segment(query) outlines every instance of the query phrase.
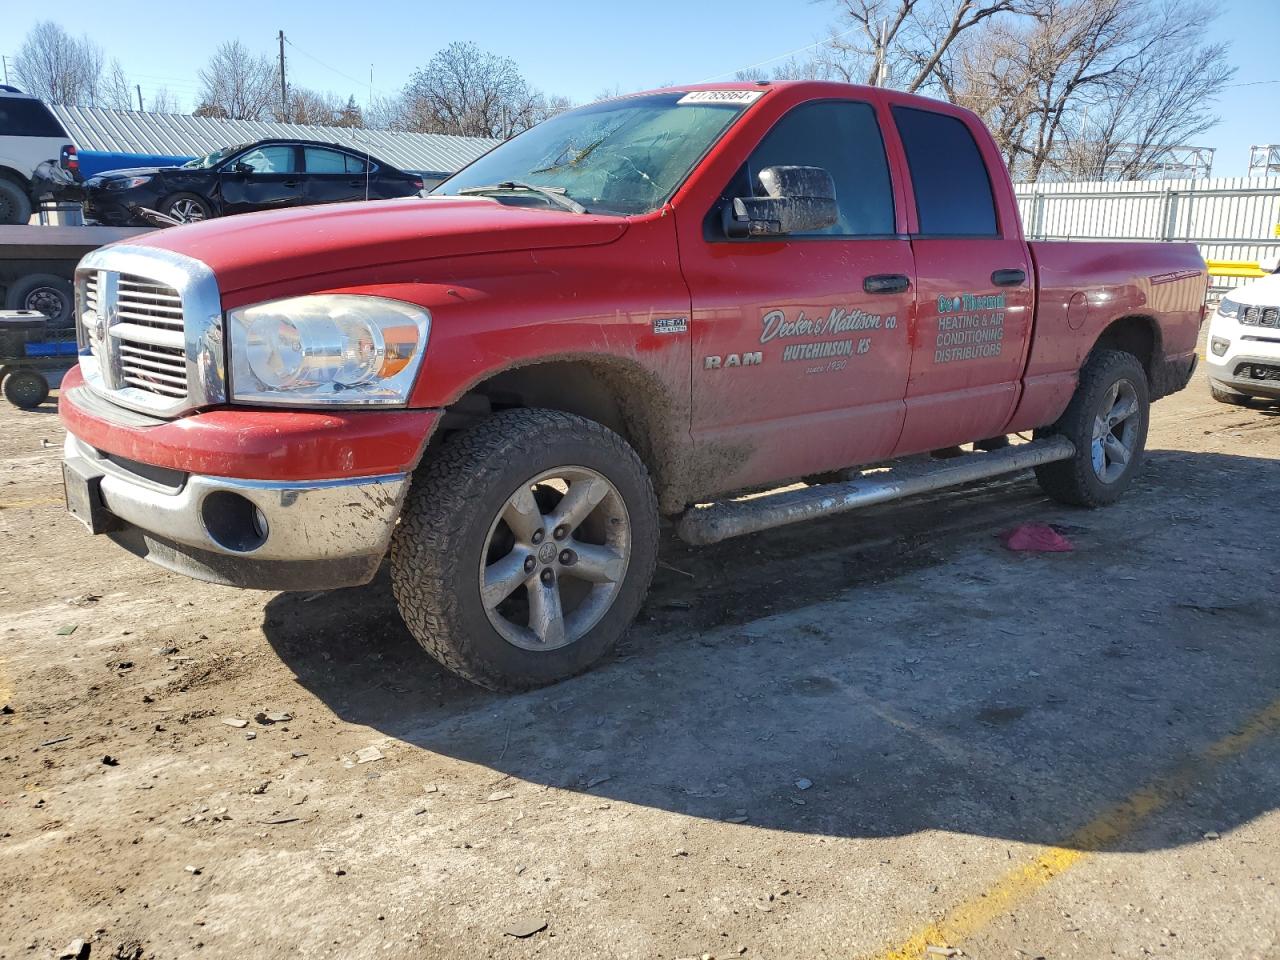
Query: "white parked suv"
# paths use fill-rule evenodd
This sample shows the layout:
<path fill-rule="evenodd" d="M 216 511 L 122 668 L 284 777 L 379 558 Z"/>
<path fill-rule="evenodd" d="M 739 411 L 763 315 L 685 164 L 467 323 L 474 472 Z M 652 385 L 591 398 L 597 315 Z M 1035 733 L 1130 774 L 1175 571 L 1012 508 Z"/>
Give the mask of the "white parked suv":
<path fill-rule="evenodd" d="M 1235 289 L 1222 299 L 1211 320 L 1206 361 L 1212 396 L 1220 402 L 1239 405 L 1251 398 L 1280 399 L 1280 271 L 1280 258 L 1272 257 L 1260 264 L 1269 275 Z"/>
<path fill-rule="evenodd" d="M 72 172 L 76 172 L 76 151 L 60 122 L 41 100 L 0 84 L 0 224 L 26 224 L 31 216 L 34 198 L 33 178 L 37 167 L 49 160 Z"/>

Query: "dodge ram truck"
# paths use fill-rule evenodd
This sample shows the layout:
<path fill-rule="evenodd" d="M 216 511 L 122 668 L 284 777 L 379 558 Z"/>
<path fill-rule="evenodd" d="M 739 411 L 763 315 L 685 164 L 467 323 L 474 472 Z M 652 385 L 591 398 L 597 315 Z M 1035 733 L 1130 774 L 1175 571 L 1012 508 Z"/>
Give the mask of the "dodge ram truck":
<path fill-rule="evenodd" d="M 368 583 L 389 553 L 390 585 L 409 631 L 449 670 L 492 689 L 524 689 L 580 673 L 607 653 L 637 614 L 652 578 L 664 519 L 688 542 L 702 544 L 1029 467 L 1052 499 L 1088 507 L 1113 503 L 1140 470 L 1152 401 L 1184 387 L 1193 372 L 1207 282 L 1205 263 L 1190 244 L 1027 243 L 1001 153 L 976 115 L 951 105 L 887 90 L 818 82 L 686 86 L 610 99 L 561 114 L 505 142 L 421 198 L 257 214 L 169 229 L 91 252 L 76 271 L 79 361 L 61 388 L 67 508 L 91 530 L 166 568 L 220 584 L 307 591 Z M 973 444 L 957 459 L 929 455 Z"/>

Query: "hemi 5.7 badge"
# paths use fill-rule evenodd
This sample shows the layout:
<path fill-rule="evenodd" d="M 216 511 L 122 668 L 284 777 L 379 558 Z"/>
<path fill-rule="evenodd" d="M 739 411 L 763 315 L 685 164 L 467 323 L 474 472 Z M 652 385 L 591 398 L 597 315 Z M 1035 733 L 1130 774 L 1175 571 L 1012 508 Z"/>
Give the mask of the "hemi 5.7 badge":
<path fill-rule="evenodd" d="M 669 334 L 682 334 L 688 332 L 688 319 L 684 317 L 669 317 L 665 318 L 654 318 L 652 322 L 653 333 L 658 335 Z"/>

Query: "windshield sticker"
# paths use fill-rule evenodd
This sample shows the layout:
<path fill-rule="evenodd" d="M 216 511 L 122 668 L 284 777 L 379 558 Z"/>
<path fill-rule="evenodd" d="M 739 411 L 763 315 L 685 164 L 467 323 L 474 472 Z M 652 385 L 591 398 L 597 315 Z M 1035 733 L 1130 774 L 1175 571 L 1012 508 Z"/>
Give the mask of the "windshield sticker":
<path fill-rule="evenodd" d="M 718 103 L 723 104 L 748 105 L 753 103 L 763 95 L 763 91 L 755 90 L 704 90 L 687 93 L 677 101 L 677 105 Z"/>

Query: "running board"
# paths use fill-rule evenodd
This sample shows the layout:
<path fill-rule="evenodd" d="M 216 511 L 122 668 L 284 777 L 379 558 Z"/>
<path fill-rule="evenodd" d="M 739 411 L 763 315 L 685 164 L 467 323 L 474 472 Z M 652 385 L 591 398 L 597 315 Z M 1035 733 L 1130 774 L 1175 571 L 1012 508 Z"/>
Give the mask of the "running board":
<path fill-rule="evenodd" d="M 1056 437 L 1008 447 L 992 452 L 967 454 L 958 460 L 928 462 L 923 469 L 906 476 L 894 476 L 892 467 L 886 479 L 865 476 L 849 481 L 824 484 L 746 499 L 726 501 L 688 509 L 677 523 L 677 534 L 691 545 L 707 545 L 731 538 L 818 517 L 832 515 L 1068 459 L 1075 455 L 1075 445 L 1068 439 Z"/>

